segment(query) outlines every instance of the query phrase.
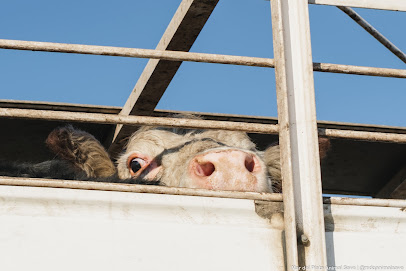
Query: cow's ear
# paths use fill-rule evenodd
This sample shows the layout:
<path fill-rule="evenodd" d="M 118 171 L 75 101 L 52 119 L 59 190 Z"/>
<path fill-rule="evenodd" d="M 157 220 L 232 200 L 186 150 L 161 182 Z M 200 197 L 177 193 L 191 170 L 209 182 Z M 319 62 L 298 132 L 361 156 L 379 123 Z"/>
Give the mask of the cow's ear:
<path fill-rule="evenodd" d="M 282 190 L 281 170 L 280 159 L 280 150 L 279 145 L 272 145 L 266 149 L 264 155 L 264 161 L 267 168 L 267 171 L 271 179 L 272 192 L 276 193 L 280 193 Z"/>

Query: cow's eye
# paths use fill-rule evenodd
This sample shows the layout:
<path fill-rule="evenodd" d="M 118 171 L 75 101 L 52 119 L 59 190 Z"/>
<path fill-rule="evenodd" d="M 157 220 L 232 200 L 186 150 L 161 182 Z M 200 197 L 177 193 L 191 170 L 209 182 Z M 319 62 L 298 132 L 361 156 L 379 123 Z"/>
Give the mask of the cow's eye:
<path fill-rule="evenodd" d="M 135 174 L 143 168 L 147 163 L 146 161 L 141 158 L 135 158 L 131 160 L 129 164 L 129 168 L 130 168 L 133 174 Z"/>

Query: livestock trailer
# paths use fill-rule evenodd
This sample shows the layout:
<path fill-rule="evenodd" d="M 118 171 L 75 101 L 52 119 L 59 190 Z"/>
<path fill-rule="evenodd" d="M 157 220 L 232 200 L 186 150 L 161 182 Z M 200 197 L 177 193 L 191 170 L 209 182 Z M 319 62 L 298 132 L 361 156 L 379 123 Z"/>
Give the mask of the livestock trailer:
<path fill-rule="evenodd" d="M 3 256 L 0 265 L 2 270 L 70 270 L 74 269 L 115 270 L 159 270 L 163 269 L 178 270 L 303 270 L 304 266 L 287 266 L 283 196 L 279 194 L 222 191 L 139 185 L 25 178 L 0 177 L 0 188 L 0 249 Z M 307 270 L 403 270 L 406 265 L 404 244 L 406 240 L 406 201 L 401 199 L 379 199 L 370 197 L 404 197 L 404 191 L 399 182 L 404 179 L 403 158 L 406 145 L 394 143 L 358 141 L 336 138 L 331 140 L 333 149 L 321 164 L 323 176 L 323 192 L 327 194 L 348 194 L 365 196 L 360 198 L 323 197 L 323 209 L 327 262 L 326 266 L 314 264 L 307 266 Z M 23 158 L 39 162 L 52 158 L 43 146 L 47 134 L 64 122 L 19 118 L 1 118 L 0 125 L 8 128 L 9 132 L 0 134 L 0 141 L 11 143 L 2 147 L 1 158 L 16 160 Z M 32 102 L 1 101 L 3 110 L 22 109 L 43 112 L 52 108 L 52 112 L 81 112 L 85 114 L 116 116 L 120 108 Z M 406 131 L 402 128 L 321 122 L 318 126 L 328 130 L 358 131 L 401 135 Z M 73 122 L 73 124 L 94 134 L 102 143 L 115 125 Z M 249 117 L 225 115 L 204 115 L 205 119 L 238 123 Z M 251 138 L 261 147 L 277 139 L 275 135 L 250 133 Z M 275 118 L 251 118 L 251 123 L 275 123 Z M 306 244 L 307 240 L 299 236 L 298 243 Z M 174 112 L 156 112 L 160 117 Z M 343 157 L 355 157 L 347 162 Z M 360 152 L 365 159 L 359 159 Z M 16 152 L 16 143 L 20 146 Z"/>
<path fill-rule="evenodd" d="M 151 58 L 123 108 L 22 101 L 0 101 L 0 127 L 8 127 L 0 134 L 1 146 L 0 158 L 14 160 L 26 159 L 37 162 L 52 158 L 41 146 L 50 130 L 67 121 L 95 135 L 114 157 L 120 149 L 123 139 L 142 125 L 148 125 L 245 131 L 260 148 L 278 139 L 281 150 L 283 194 L 205 190 L 169 187 L 28 178 L 0 177 L 0 270 L 70 270 L 74 269 L 119 270 L 197 270 L 402 270 L 406 268 L 405 244 L 406 240 L 406 174 L 404 157 L 406 149 L 406 128 L 316 121 L 313 71 L 406 78 L 406 70 L 352 66 L 312 62 L 307 3 L 339 6 L 402 60 L 406 61 L 404 54 L 347 6 L 389 10 L 406 11 L 406 3 L 398 0 L 375 1 L 353 0 L 271 0 L 275 59 L 194 53 L 188 51 L 216 5 L 217 0 L 183 0 L 155 50 L 28 41 L 0 40 L 0 48 L 6 49 Z M 191 61 L 275 68 L 278 109 L 278 119 L 247 116 L 202 114 L 202 120 L 169 118 L 173 113 L 154 109 L 182 61 Z M 332 151 L 320 164 L 317 141 L 318 135 L 331 138 Z M 358 198 L 322 196 L 328 194 L 354 195 Z"/>
<path fill-rule="evenodd" d="M 22 184 L 1 185 L 0 234 L 2 259 L 0 265 L 3 270 L 192 270 L 300 270 L 296 267 L 286 268 L 282 196 L 278 194 L 262 195 L 253 193 L 246 195 L 231 192 L 206 194 L 202 191 L 190 191 L 191 189 L 176 189 L 145 190 L 125 185 L 68 184 L 63 181 L 48 181 L 46 185 L 25 180 Z M 404 270 L 406 263 L 404 244 L 406 240 L 406 205 L 404 200 L 393 200 L 325 198 L 323 206 L 327 255 L 327 266 L 310 265 L 307 270 Z"/>

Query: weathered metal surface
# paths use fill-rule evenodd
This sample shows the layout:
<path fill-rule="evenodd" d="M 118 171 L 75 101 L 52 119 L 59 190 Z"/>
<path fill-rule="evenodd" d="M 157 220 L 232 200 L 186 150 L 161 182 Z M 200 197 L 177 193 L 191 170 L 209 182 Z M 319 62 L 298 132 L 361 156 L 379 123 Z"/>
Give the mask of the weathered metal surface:
<path fill-rule="evenodd" d="M 143 49 L 106 46 L 87 45 L 59 43 L 11 40 L 0 39 L 0 48 L 7 49 L 54 52 L 83 54 L 100 55 L 112 56 L 129 57 L 144 58 L 157 59 L 173 61 L 188 61 L 210 63 L 227 64 L 262 67 L 274 67 L 273 59 L 266 58 L 226 55 L 188 52 L 164 50 Z"/>
<path fill-rule="evenodd" d="M 325 136 L 333 138 L 339 138 L 370 141 L 392 142 L 401 143 L 406 143 L 406 134 L 385 133 L 379 132 L 370 132 L 358 131 L 344 130 L 334 129 L 318 128 L 318 135 Z"/>
<path fill-rule="evenodd" d="M 278 112 L 279 132 L 279 140 L 281 152 L 281 171 L 282 175 L 287 266 L 288 270 L 296 270 L 294 266 L 304 268 L 311 265 L 327 266 L 322 201 L 322 192 L 318 143 L 316 111 L 314 89 L 309 17 L 307 0 L 296 1 L 290 0 L 271 0 L 273 38 L 274 42 L 275 72 Z M 301 235 L 305 241 L 301 244 L 297 241 Z"/>
<path fill-rule="evenodd" d="M 349 206 L 331 204 L 333 205 L 324 205 L 326 232 L 327 258 L 328 266 L 337 267 L 330 270 L 404 270 L 406 267 L 406 259 L 404 256 L 404 245 L 406 241 L 406 213 L 404 208 L 392 207 L 382 207 L 360 206 L 355 205 Z M 369 199 L 363 199 L 366 203 Z"/>
<path fill-rule="evenodd" d="M 280 130 L 277 124 L 246 123 L 242 122 L 205 120 L 178 118 L 140 116 L 127 116 L 108 114 L 59 111 L 49 110 L 18 109 L 16 108 L 0 108 L 0 117 L 11 118 L 36 119 L 52 121 L 67 121 L 93 123 L 110 124 L 123 124 L 136 126 L 143 125 L 173 127 L 195 128 L 202 129 L 217 129 L 243 131 L 254 133 L 276 134 Z M 406 143 L 406 134 L 359 131 L 344 130 L 323 128 L 319 128 L 317 133 L 321 136 L 325 136 L 335 138 L 353 139 L 358 140 Z"/>
<path fill-rule="evenodd" d="M 155 49 L 162 51 L 189 51 L 217 4 L 218 0 L 183 0 L 180 4 L 178 8 L 161 39 Z M 147 64 L 122 110 L 121 114 L 126 115 L 134 115 L 140 112 L 147 114 L 153 111 L 170 82 L 176 73 L 182 61 L 172 61 L 156 60 L 152 59 Z M 217 60 L 221 59 L 226 60 L 228 56 L 217 56 Z M 238 57 L 233 57 L 228 60 L 233 59 L 238 61 Z M 203 56 L 199 56 L 195 59 L 199 59 Z"/>
<path fill-rule="evenodd" d="M 403 209 L 406 208 L 406 200 L 386 199 L 364 198 L 356 198 L 336 197 L 333 197 L 329 198 L 324 198 L 323 200 L 324 204 L 341 205 L 361 206 L 378 207 L 384 207 L 399 208 Z"/>
<path fill-rule="evenodd" d="M 64 103 L 35 101 L 13 100 L 4 100 L 0 99 L 0 108 L 10 108 L 29 109 L 44 110 L 65 111 L 90 113 L 117 114 L 121 111 L 122 107 L 112 106 L 87 105 L 81 104 Z M 201 119 L 221 121 L 242 122 L 268 124 L 277 124 L 277 117 L 272 117 L 256 116 L 232 114 L 225 114 L 201 112 L 166 110 L 154 110 L 153 116 L 160 117 L 166 117 L 172 115 L 181 114 L 185 115 L 189 114 L 201 116 Z M 347 130 L 373 132 L 390 133 L 406 134 L 406 127 L 400 127 L 383 125 L 365 124 L 350 123 L 318 120 L 318 127 L 322 128 L 338 130 Z"/>
<path fill-rule="evenodd" d="M 116 183 L 93 182 L 87 181 L 61 180 L 33 178 L 21 178 L 0 176 L 0 185 L 24 186 L 37 187 L 63 188 L 108 191 L 128 192 L 139 193 L 145 193 L 192 196 L 211 197 L 225 198 L 246 199 L 257 200 L 282 201 L 282 195 L 274 193 L 239 192 L 237 191 L 219 191 L 199 189 L 183 188 L 149 185 L 120 184 Z"/>
<path fill-rule="evenodd" d="M 309 4 L 331 5 L 338 6 L 346 6 L 363 8 L 378 9 L 387 10 L 402 11 L 406 11 L 406 3 L 402 0 L 383 0 L 385 1 L 379 0 L 308 0 Z"/>
<path fill-rule="evenodd" d="M 284 270 L 282 232 L 279 224 L 275 225 L 255 214 L 255 206 L 252 200 L 214 198 L 98 191 L 29 187 L 0 186 L 0 250 L 1 256 L 0 269 L 10 271 L 19 270 L 99 270 L 262 270 Z"/>
<path fill-rule="evenodd" d="M 94 113 L 113 114 L 117 114 L 121 111 L 121 107 L 113 106 L 103 106 L 97 105 L 77 104 L 56 102 L 31 101 L 19 100 L 4 100 L 0 99 L 0 108 L 9 108 L 28 109 L 45 110 L 64 111 L 75 112 Z"/>
<path fill-rule="evenodd" d="M 323 207 L 324 214 L 327 260 L 327 266 L 313 265 L 308 265 L 305 270 L 404 270 L 406 267 L 406 260 L 403 247 L 406 240 L 406 200 L 386 200 L 355 198 L 333 198 L 325 200 L 324 209 Z M 283 205 L 277 202 L 255 201 L 256 211 L 259 216 L 268 219 L 269 223 L 284 229 L 284 222 L 282 218 L 283 210 Z M 303 235 L 298 240 L 305 245 L 310 245 L 308 237 Z M 298 270 L 304 270 L 294 266 L 287 266 L 287 269 Z"/>
<path fill-rule="evenodd" d="M 255 200 L 257 204 L 258 213 L 262 213 L 262 216 L 266 216 L 267 213 L 279 213 L 283 212 L 282 198 L 282 194 L 274 193 L 261 193 L 249 192 L 227 191 L 219 191 L 199 189 L 181 188 L 174 187 L 122 184 L 81 181 L 32 178 L 20 178 L 0 176 L 0 185 L 13 186 L 41 187 L 56 188 L 63 188 L 87 190 L 112 191 L 120 192 L 145 193 L 175 195 L 224 198 L 245 199 Z M 406 200 L 402 199 L 387 199 L 365 198 L 328 197 L 327 197 L 322 199 L 324 204 L 361 206 L 381 207 L 402 208 L 406 208 Z M 267 205 L 272 201 L 272 209 Z"/>
<path fill-rule="evenodd" d="M 313 65 L 313 71 L 325 72 L 345 74 L 363 75 L 372 76 L 388 77 L 401 78 L 406 78 L 406 70 L 397 69 L 379 68 L 362 66 L 344 65 L 338 64 L 322 63 L 318 63 L 314 62 Z"/>
<path fill-rule="evenodd" d="M 404 165 L 404 158 L 406 154 L 406 144 L 389 143 L 381 142 L 355 141 L 350 138 L 330 138 L 331 146 L 326 157 L 322 162 L 322 174 L 323 192 L 332 194 L 361 195 L 375 196 L 393 177 Z M 49 134 L 54 128 L 68 124 L 62 121 L 56 121 L 28 119 L 13 119 L 2 117 L 0 121 L 0 127 L 8 127 L 0 135 L 0 142 L 4 142 L 0 147 L 0 160 L 39 162 L 55 158 L 53 154 L 47 150 L 44 141 Z M 82 105 L 47 103 L 37 103 L 18 101 L 0 101 L 1 107 L 43 110 L 67 111 L 118 114 L 121 108 L 86 106 Z M 318 127 L 334 130 L 344 130 L 350 132 L 355 130 L 365 132 L 378 132 L 384 134 L 406 134 L 406 128 L 374 125 L 366 125 L 332 122 L 319 122 Z M 218 115 L 197 113 L 204 119 L 220 121 L 243 122 L 266 124 L 277 124 L 276 118 L 231 115 Z M 93 134 L 97 139 L 104 141 L 107 135 L 114 129 L 114 125 L 74 121 L 69 121 L 68 123 Z M 267 134 L 249 133 L 251 138 L 261 150 L 278 141 L 278 134 Z M 155 112 L 156 116 L 163 117 L 171 116 L 174 112 L 159 111 Z"/>
<path fill-rule="evenodd" d="M 225 55 L 171 51 L 162 51 L 156 50 L 116 47 L 73 44 L 25 41 L 0 39 L 0 48 L 6 49 L 25 50 L 69 53 L 101 55 L 144 58 L 161 59 L 175 61 L 188 61 L 212 63 L 250 66 L 274 68 L 274 60 L 267 58 L 249 57 Z M 402 69 L 377 68 L 373 67 L 346 65 L 326 63 L 313 63 L 313 71 L 349 74 L 402 78 L 406 78 L 406 70 Z"/>
<path fill-rule="evenodd" d="M 60 188 L 30 187 L 0 185 L 0 252 L 2 256 L 0 269 L 9 271 L 32 270 L 167 270 L 277 270 L 296 269 L 285 265 L 282 203 L 272 201 L 171 195 L 64 189 Z M 393 270 L 405 268 L 404 245 L 406 241 L 406 208 L 373 206 L 366 204 L 374 199 L 347 199 L 352 205 L 324 204 L 324 217 L 326 233 L 327 266 L 308 266 L 307 270 Z"/>
<path fill-rule="evenodd" d="M 150 59 L 127 100 L 120 114 L 123 115 L 150 115 L 153 111 L 181 65 L 182 61 L 170 61 L 162 59 Z M 180 4 L 178 8 L 155 50 L 162 50 L 183 51 L 188 52 L 217 4 L 218 0 L 183 0 Z M 118 152 L 122 146 L 122 140 L 130 135 L 133 131 L 132 127 L 120 125 L 117 125 L 115 131 L 112 136 L 109 152 L 113 154 Z M 238 60 L 238 57 L 233 60 Z"/>
<path fill-rule="evenodd" d="M 228 122 L 204 120 L 195 119 L 160 117 L 136 116 L 113 115 L 109 114 L 87 113 L 41 110 L 23 109 L 7 108 L 0 108 L 0 117 L 51 120 L 85 122 L 111 124 L 122 124 L 139 126 L 142 125 L 172 127 L 197 128 L 204 129 L 218 129 L 227 130 L 246 131 L 258 133 L 278 133 L 278 125 L 266 124 L 234 122 Z"/>
<path fill-rule="evenodd" d="M 370 24 L 351 8 L 343 6 L 339 6 L 337 7 L 345 13 L 358 24 L 363 28 L 383 45 L 399 58 L 401 60 L 405 63 L 406 63 L 406 54 L 401 51 L 398 47 L 389 40 Z"/>

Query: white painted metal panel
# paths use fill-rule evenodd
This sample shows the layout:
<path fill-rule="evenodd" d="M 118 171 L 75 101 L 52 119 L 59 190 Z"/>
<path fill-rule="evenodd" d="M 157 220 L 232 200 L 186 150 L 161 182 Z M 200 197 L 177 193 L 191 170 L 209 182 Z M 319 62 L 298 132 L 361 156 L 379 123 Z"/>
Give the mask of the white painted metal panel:
<path fill-rule="evenodd" d="M 254 200 L 212 198 L 117 192 L 10 186 L 0 186 L 0 270 L 133 270 L 283 270 L 282 230 L 280 224 L 272 225 L 255 213 Z"/>
<path fill-rule="evenodd" d="M 283 220 L 281 215 L 272 216 L 271 220 L 262 218 L 255 212 L 255 200 L 135 193 L 71 189 L 0 185 L 0 270 L 158 270 L 284 270 Z M 406 209 L 402 207 L 388 207 L 324 204 L 327 250 L 327 263 L 330 270 L 376 270 L 383 266 L 395 268 L 381 268 L 381 270 L 406 270 L 405 244 L 406 240 Z M 310 267 L 306 270 L 323 270 L 316 267 Z M 265 200 L 261 205 L 267 207 Z"/>
<path fill-rule="evenodd" d="M 339 205 L 325 205 L 325 209 L 327 256 L 328 266 L 332 267 L 336 267 L 336 270 L 406 270 L 406 208 Z"/>

